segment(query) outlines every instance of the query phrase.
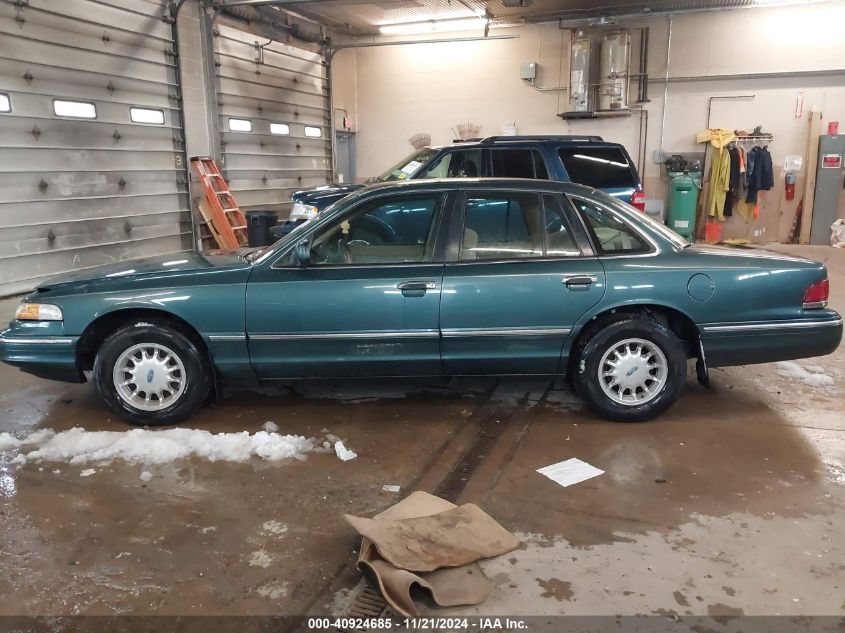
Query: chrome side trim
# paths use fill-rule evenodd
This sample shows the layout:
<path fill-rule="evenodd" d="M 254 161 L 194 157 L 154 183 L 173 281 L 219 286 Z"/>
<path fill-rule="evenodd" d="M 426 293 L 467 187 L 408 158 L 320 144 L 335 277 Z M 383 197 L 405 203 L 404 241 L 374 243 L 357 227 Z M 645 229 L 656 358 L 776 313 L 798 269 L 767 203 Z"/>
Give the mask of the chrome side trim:
<path fill-rule="evenodd" d="M 231 342 L 246 341 L 246 335 L 240 334 L 228 334 L 222 335 L 209 335 L 208 337 L 210 341 L 217 342 Z"/>
<path fill-rule="evenodd" d="M 387 339 L 428 338 L 439 338 L 439 331 L 435 329 L 429 330 L 385 331 L 361 332 L 335 332 L 311 333 L 254 334 L 249 335 L 250 340 L 261 341 L 306 340 L 338 340 L 349 339 L 356 340 Z"/>
<path fill-rule="evenodd" d="M 63 344 L 64 345 L 73 344 L 76 338 L 60 337 L 29 338 L 7 337 L 0 336 L 0 343 L 15 344 L 49 345 Z"/>
<path fill-rule="evenodd" d="M 776 330 L 781 329 L 805 329 L 819 327 L 832 327 L 841 326 L 843 322 L 841 318 L 837 319 L 820 321 L 799 320 L 778 322 L 757 323 L 753 323 L 730 325 L 717 325 L 701 326 L 704 333 L 724 332 L 734 332 Z"/>
<path fill-rule="evenodd" d="M 515 327 L 511 328 L 495 328 L 479 329 L 465 328 L 445 329 L 441 331 L 444 338 L 468 337 L 529 336 L 550 336 L 567 335 L 571 332 L 572 328 L 524 328 Z"/>

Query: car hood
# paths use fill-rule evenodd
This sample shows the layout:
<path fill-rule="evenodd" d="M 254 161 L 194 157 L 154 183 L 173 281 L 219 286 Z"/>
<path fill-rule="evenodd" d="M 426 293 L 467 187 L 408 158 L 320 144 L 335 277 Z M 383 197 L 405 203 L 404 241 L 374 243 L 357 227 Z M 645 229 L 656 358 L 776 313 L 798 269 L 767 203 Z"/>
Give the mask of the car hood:
<path fill-rule="evenodd" d="M 360 184 L 346 184 L 344 185 L 333 185 L 326 188 L 302 190 L 294 192 L 291 196 L 292 201 L 315 206 L 321 209 L 352 192 L 364 187 L 366 185 Z"/>
<path fill-rule="evenodd" d="M 133 278 L 148 275 L 176 274 L 192 271 L 226 268 L 247 268 L 252 266 L 241 256 L 250 249 L 209 251 L 204 253 L 188 252 L 123 261 L 94 267 L 58 275 L 38 285 L 36 289 L 40 291 L 51 290 L 61 286 L 87 284 L 92 282 Z"/>

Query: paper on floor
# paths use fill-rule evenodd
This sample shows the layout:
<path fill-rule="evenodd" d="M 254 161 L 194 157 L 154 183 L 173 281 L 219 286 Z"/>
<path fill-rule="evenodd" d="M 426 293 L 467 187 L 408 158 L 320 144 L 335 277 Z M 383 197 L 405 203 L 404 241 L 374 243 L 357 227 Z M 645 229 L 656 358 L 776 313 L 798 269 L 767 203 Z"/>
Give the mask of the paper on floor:
<path fill-rule="evenodd" d="M 562 486 L 566 487 L 586 480 L 595 477 L 605 472 L 577 458 L 572 458 L 567 460 L 541 468 L 536 471 L 554 481 Z"/>
<path fill-rule="evenodd" d="M 346 448 L 341 440 L 336 441 L 334 446 L 335 452 L 338 458 L 343 461 L 348 461 L 356 458 L 358 454 L 351 450 Z"/>

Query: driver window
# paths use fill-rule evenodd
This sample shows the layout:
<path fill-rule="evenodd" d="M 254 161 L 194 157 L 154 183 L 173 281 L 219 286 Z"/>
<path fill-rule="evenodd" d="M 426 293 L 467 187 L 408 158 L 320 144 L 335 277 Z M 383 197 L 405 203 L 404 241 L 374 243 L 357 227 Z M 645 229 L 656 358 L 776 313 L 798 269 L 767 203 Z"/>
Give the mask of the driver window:
<path fill-rule="evenodd" d="M 482 163 L 480 148 L 475 150 L 463 150 L 448 152 L 435 161 L 424 173 L 418 177 L 422 178 L 478 177 L 482 175 L 480 170 Z"/>
<path fill-rule="evenodd" d="M 443 204 L 443 195 L 439 194 L 384 198 L 366 203 L 321 229 L 314 235 L 311 245 L 311 259 L 313 265 L 347 265 L 427 262 L 432 260 L 434 243 L 435 223 Z"/>
<path fill-rule="evenodd" d="M 631 228 L 605 208 L 583 199 L 572 197 L 571 202 L 584 219 L 592 234 L 600 254 L 631 254 L 648 252 L 649 248 L 646 242 Z"/>

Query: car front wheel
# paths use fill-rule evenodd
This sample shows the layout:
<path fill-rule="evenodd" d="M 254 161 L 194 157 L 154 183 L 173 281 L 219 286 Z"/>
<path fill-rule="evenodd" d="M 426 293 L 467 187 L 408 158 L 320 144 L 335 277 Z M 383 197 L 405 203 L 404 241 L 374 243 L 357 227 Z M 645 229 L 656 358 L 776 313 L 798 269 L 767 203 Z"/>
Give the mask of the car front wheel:
<path fill-rule="evenodd" d="M 601 324 L 579 349 L 573 379 L 576 389 L 589 407 L 600 416 L 614 421 L 637 422 L 652 419 L 666 411 L 679 396 L 685 381 L 687 359 L 683 346 L 675 334 L 663 324 L 653 319 L 637 315 L 621 315 Z"/>
<path fill-rule="evenodd" d="M 97 354 L 93 371 L 96 388 L 110 410 L 130 423 L 137 425 L 163 425 L 176 423 L 188 417 L 202 405 L 210 390 L 210 372 L 204 355 L 188 337 L 168 324 L 140 321 L 119 329 L 106 339 Z"/>

